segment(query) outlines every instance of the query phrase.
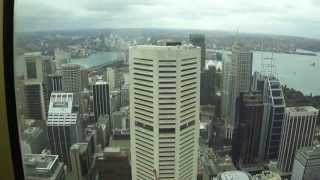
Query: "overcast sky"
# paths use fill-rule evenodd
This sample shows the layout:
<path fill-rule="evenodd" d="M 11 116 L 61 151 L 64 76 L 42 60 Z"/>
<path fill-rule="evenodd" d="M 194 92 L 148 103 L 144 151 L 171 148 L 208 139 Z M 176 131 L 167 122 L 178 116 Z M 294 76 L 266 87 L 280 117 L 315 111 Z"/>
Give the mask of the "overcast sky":
<path fill-rule="evenodd" d="M 239 28 L 240 32 L 268 33 L 300 36 L 320 38 L 320 0 L 16 0 L 16 25 L 17 31 L 37 31 L 71 29 L 106 28 L 173 28 L 196 29 L 205 29 L 235 31 Z"/>

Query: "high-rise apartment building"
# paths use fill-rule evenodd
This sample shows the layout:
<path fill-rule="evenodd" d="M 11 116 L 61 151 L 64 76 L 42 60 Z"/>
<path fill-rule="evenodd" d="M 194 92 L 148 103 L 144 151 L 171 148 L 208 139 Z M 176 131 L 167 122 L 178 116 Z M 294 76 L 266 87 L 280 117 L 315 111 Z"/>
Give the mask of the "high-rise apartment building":
<path fill-rule="evenodd" d="M 46 118 L 46 113 L 45 98 L 45 94 L 44 90 L 43 85 L 40 81 L 27 80 L 24 84 L 24 102 L 25 104 L 24 109 L 26 118 L 30 119 L 41 120 L 45 120 Z"/>
<path fill-rule="evenodd" d="M 95 118 L 96 122 L 97 121 L 100 115 L 109 115 L 109 117 L 111 116 L 110 111 L 110 99 L 109 88 L 108 83 L 102 80 L 98 80 L 92 87 L 93 91 L 93 107 Z"/>
<path fill-rule="evenodd" d="M 205 35 L 203 34 L 190 34 L 189 39 L 192 45 L 197 46 L 201 48 L 201 55 L 200 59 L 201 63 L 201 69 L 202 71 L 205 67 L 206 53 L 206 52 Z"/>
<path fill-rule="evenodd" d="M 318 146 L 312 146 L 300 148 L 295 154 L 295 158 L 292 173 L 291 180 L 311 180 L 320 179 L 320 145 L 316 145 Z"/>
<path fill-rule="evenodd" d="M 263 94 L 264 108 L 264 112 L 262 126 L 259 154 L 260 159 L 266 160 L 271 159 L 275 160 L 278 156 L 281 136 L 281 131 L 284 118 L 284 114 L 286 105 L 280 81 L 272 76 L 265 78 Z"/>
<path fill-rule="evenodd" d="M 62 67 L 62 84 L 63 90 L 64 92 L 73 93 L 74 103 L 74 105 L 78 105 L 79 103 L 79 95 L 81 84 L 80 69 L 80 65 L 76 64 L 64 64 L 60 67 Z"/>
<path fill-rule="evenodd" d="M 28 180 L 62 180 L 66 179 L 66 173 L 64 169 L 64 165 L 63 163 L 59 161 L 58 155 L 35 154 L 34 154 L 25 154 L 23 158 L 23 162 L 25 175 L 25 179 Z"/>
<path fill-rule="evenodd" d="M 243 165 L 248 165 L 256 163 L 258 159 L 259 145 L 260 140 L 261 126 L 263 118 L 263 108 L 264 110 L 262 94 L 259 92 L 249 92 L 247 93 L 241 93 L 240 97 L 239 97 L 237 105 L 236 120 L 236 126 L 234 130 L 233 139 L 232 149 L 233 155 L 233 160 L 238 167 L 240 167 Z"/>
<path fill-rule="evenodd" d="M 294 158 L 296 152 L 299 148 L 312 145 L 314 137 L 316 124 L 319 111 L 313 107 L 309 106 L 303 106 L 301 107 L 289 107 L 285 109 L 285 118 L 283 124 L 282 131 L 281 142 L 278 160 L 278 168 L 283 172 L 290 172 L 293 166 Z"/>
<path fill-rule="evenodd" d="M 67 165 L 68 169 L 71 169 L 71 161 L 69 152 L 69 148 L 80 139 L 79 131 L 80 127 L 79 126 L 78 117 L 77 113 L 72 112 L 73 100 L 73 93 L 52 93 L 50 99 L 47 124 L 48 128 L 48 134 L 51 150 L 53 154 L 59 155 L 59 159 Z"/>
<path fill-rule="evenodd" d="M 135 46 L 130 48 L 130 63 L 129 67 L 130 73 L 130 128 L 131 150 L 132 179 L 174 179 L 179 180 L 190 179 L 195 180 L 197 176 L 198 158 L 199 118 L 200 104 L 199 106 L 200 92 L 200 48 L 188 46 L 149 46 Z"/>

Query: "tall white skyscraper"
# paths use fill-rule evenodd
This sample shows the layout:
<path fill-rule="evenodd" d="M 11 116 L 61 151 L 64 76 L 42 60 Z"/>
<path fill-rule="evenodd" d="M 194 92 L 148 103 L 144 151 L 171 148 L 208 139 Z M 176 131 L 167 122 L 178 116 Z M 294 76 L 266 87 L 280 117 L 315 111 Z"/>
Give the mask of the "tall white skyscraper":
<path fill-rule="evenodd" d="M 283 172 L 291 172 L 293 166 L 294 158 L 296 152 L 299 148 L 308 146 L 312 145 L 315 133 L 315 129 L 318 115 L 319 111 L 311 106 L 305 106 L 301 107 L 289 107 L 285 109 L 285 118 L 283 124 L 282 131 L 280 148 L 278 160 L 278 168 Z"/>
<path fill-rule="evenodd" d="M 200 48 L 185 46 L 135 46 L 130 48 L 129 60 L 130 80 L 130 119 L 132 180 L 145 179 L 170 179 L 181 180 L 190 179 L 194 180 L 197 178 L 198 156 L 199 123 L 200 75 Z"/>
<path fill-rule="evenodd" d="M 110 99 L 109 88 L 108 83 L 102 80 L 98 80 L 93 86 L 92 88 L 93 90 L 93 108 L 96 122 L 98 120 L 100 115 L 109 115 L 110 118 Z"/>
<path fill-rule="evenodd" d="M 52 93 L 50 99 L 47 124 L 48 130 L 48 134 L 51 150 L 53 154 L 59 155 L 59 159 L 65 163 L 70 170 L 71 168 L 71 161 L 69 152 L 69 148 L 80 139 L 79 131 L 80 127 L 78 119 L 78 114 L 72 111 L 73 101 L 73 93 Z"/>

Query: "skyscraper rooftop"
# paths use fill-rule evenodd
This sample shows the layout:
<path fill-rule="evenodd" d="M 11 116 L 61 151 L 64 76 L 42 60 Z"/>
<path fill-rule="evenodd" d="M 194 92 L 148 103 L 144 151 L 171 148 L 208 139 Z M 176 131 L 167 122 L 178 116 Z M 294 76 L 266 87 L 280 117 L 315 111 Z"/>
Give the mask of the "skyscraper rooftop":
<path fill-rule="evenodd" d="M 63 168 L 63 163 L 59 162 L 58 157 L 58 155 L 35 154 L 25 154 L 24 157 L 24 164 L 26 171 L 25 169 L 27 179 L 40 179 L 38 180 L 50 179 L 54 180 L 62 178 L 62 176 L 66 176 L 65 175 Z"/>
<path fill-rule="evenodd" d="M 288 111 L 297 113 L 302 112 L 307 112 L 305 113 L 312 112 L 317 112 L 319 111 L 315 108 L 311 106 L 301 106 L 299 107 L 287 107 L 286 110 Z"/>
<path fill-rule="evenodd" d="M 74 93 L 52 93 L 50 99 L 49 109 L 48 113 L 70 113 L 72 112 L 73 94 Z"/>
<path fill-rule="evenodd" d="M 224 172 L 218 176 L 218 180 L 250 180 L 250 176 L 246 173 L 241 171 L 228 171 Z"/>

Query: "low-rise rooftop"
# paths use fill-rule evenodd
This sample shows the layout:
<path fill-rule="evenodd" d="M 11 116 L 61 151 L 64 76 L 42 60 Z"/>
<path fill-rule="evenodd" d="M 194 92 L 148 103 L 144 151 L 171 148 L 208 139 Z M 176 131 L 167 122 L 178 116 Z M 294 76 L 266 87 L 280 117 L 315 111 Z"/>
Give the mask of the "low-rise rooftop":
<path fill-rule="evenodd" d="M 297 112 L 295 113 L 302 112 L 317 112 L 319 111 L 315 108 L 311 106 L 301 106 L 297 107 L 288 107 L 287 106 L 286 111 L 293 112 Z"/>

